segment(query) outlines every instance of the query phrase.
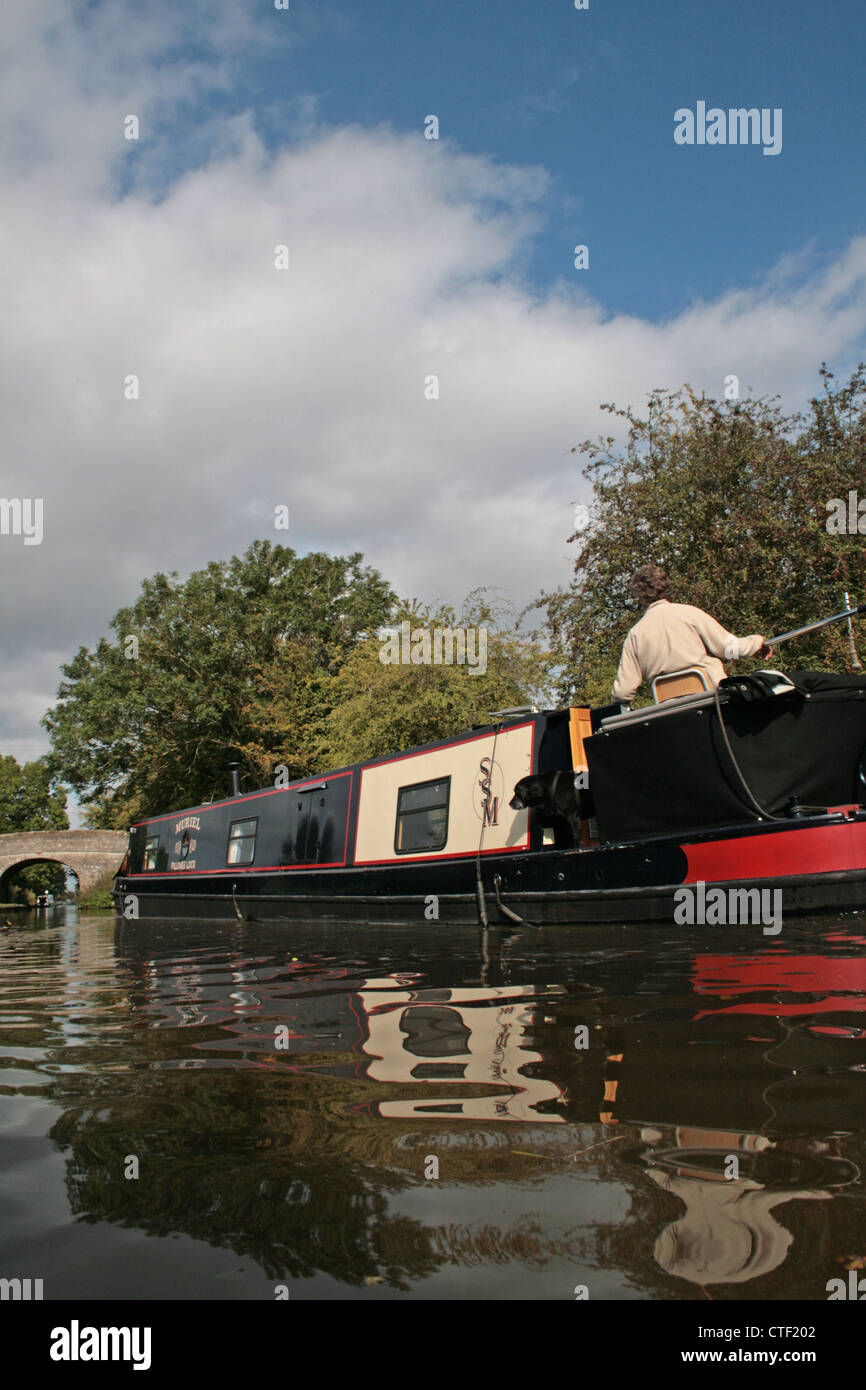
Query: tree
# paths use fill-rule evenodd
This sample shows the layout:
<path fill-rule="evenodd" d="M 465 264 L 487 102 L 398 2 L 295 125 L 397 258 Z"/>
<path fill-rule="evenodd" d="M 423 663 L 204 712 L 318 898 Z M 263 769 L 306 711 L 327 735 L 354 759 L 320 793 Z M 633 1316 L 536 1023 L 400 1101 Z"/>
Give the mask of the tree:
<path fill-rule="evenodd" d="M 866 557 L 860 535 L 827 531 L 832 499 L 844 499 L 866 476 L 866 368 L 862 363 L 843 387 L 835 387 L 832 373 L 822 366 L 823 395 L 812 400 L 809 415 L 783 416 L 774 398 L 720 403 L 687 387 L 675 392 L 654 390 L 644 417 L 607 403 L 600 408 L 626 422 L 628 429 L 624 447 L 611 435 L 576 446 L 588 461 L 583 471 L 592 484 L 594 499 L 589 529 L 568 538 L 579 545 L 572 587 L 542 596 L 551 644 L 561 663 L 560 692 L 573 703 L 607 703 L 624 636 L 640 614 L 628 592 L 629 577 L 640 564 L 658 562 L 669 572 L 675 599 L 707 609 L 734 634 L 772 634 L 842 609 L 845 589 L 854 601 L 866 601 Z M 848 660 L 847 627 L 837 624 L 781 650 L 775 660 L 788 667 L 844 669 Z"/>
<path fill-rule="evenodd" d="M 41 759 L 20 765 L 12 755 L 0 756 L 0 834 L 68 828 L 65 788 L 55 785 L 47 759 Z M 65 871 L 61 865 L 54 863 L 38 863 L 16 867 L 4 876 L 2 896 L 10 898 L 27 897 L 32 900 L 41 891 L 62 892 L 65 884 Z"/>
<path fill-rule="evenodd" d="M 167 807 L 195 804 L 227 792 L 227 763 L 236 757 L 247 777 L 253 777 L 288 744 L 298 747 L 300 763 L 310 757 L 308 729 L 317 727 L 328 711 L 333 680 L 356 644 L 388 620 L 395 596 L 379 573 L 363 565 L 361 554 L 335 558 L 319 552 L 300 557 L 289 548 L 256 541 L 243 557 L 209 565 L 182 582 L 177 575 L 158 574 L 144 581 L 137 601 L 110 620 L 115 640 L 102 639 L 92 652 L 83 647 L 64 668 L 56 706 L 44 718 L 53 746 L 51 765 L 78 793 L 92 825 L 119 826 Z M 272 674 L 277 669 L 286 677 L 277 691 Z M 278 692 L 283 702 L 278 713 L 272 704 Z"/>
<path fill-rule="evenodd" d="M 68 828 L 65 789 L 56 785 L 48 762 L 45 758 L 20 765 L 12 755 L 0 756 L 0 833 L 8 833 Z"/>
<path fill-rule="evenodd" d="M 319 768 L 338 767 L 440 739 L 489 721 L 492 712 L 517 705 L 547 702 L 551 671 L 550 657 L 540 646 L 535 633 L 520 634 L 517 623 L 503 624 L 482 590 L 468 597 L 460 623 L 451 607 L 432 610 L 416 601 L 401 603 L 393 620 L 402 645 L 401 623 L 408 622 L 410 632 L 433 632 L 435 628 L 473 630 L 474 635 L 467 639 L 467 652 L 475 664 L 409 664 L 381 660 L 387 639 L 384 634 L 359 642 L 334 681 L 336 699 L 323 725 L 318 750 Z M 415 649 L 422 655 L 421 640 Z"/>

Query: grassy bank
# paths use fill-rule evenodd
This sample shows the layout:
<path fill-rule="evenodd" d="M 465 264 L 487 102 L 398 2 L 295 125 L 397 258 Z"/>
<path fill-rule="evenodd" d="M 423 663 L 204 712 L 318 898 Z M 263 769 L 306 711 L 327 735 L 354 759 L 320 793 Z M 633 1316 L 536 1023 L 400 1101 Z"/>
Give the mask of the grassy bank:
<path fill-rule="evenodd" d="M 114 902 L 112 894 L 114 877 L 114 871 L 106 871 L 88 890 L 80 892 L 78 898 L 78 906 L 80 910 L 109 909 L 114 908 Z"/>

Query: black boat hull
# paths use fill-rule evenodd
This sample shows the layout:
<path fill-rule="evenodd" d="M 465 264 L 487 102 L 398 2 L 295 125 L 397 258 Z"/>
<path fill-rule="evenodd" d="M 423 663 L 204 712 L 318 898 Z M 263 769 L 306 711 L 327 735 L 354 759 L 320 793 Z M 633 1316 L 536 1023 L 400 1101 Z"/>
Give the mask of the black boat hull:
<path fill-rule="evenodd" d="M 482 921 L 482 907 L 492 925 L 520 918 L 534 925 L 621 922 L 672 922 L 683 887 L 703 890 L 779 892 L 783 917 L 825 911 L 866 909 L 866 812 L 723 830 L 692 838 L 581 850 L 546 850 L 482 858 L 480 866 L 482 893 L 478 892 L 475 860 L 415 863 L 395 867 L 239 874 L 228 883 L 216 877 L 147 885 L 147 892 L 138 891 L 137 879 L 118 879 L 116 894 L 117 913 L 128 918 L 174 918 L 183 920 L 326 921 L 383 924 L 428 920 L 433 924 L 473 924 Z"/>

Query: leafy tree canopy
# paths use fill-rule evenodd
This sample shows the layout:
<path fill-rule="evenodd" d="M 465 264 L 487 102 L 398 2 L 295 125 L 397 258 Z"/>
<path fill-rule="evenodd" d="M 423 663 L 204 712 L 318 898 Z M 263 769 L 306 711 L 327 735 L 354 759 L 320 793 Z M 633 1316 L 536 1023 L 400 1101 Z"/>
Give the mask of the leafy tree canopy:
<path fill-rule="evenodd" d="M 462 664 L 384 662 L 382 636 L 358 643 L 334 681 L 334 706 L 323 724 L 319 740 L 318 759 L 321 768 L 344 765 L 427 743 L 490 721 L 491 712 L 520 705 L 548 702 L 552 663 L 533 632 L 520 633 L 519 623 L 502 605 L 495 607 L 482 589 L 469 596 L 460 619 L 449 606 L 435 611 L 413 599 L 398 606 L 393 623 L 402 643 L 402 623 L 408 623 L 410 632 L 471 629 L 473 636 L 467 636 L 468 660 Z"/>
<path fill-rule="evenodd" d="M 158 574 L 144 581 L 139 599 L 110 620 L 115 640 L 102 639 L 93 651 L 83 648 L 64 668 L 56 706 L 43 719 L 52 739 L 51 765 L 78 793 L 92 825 L 117 826 L 166 808 L 198 803 L 226 792 L 228 762 L 237 757 L 247 778 L 254 778 L 261 764 L 278 760 L 288 742 L 301 771 L 312 762 L 314 733 L 330 709 L 332 682 L 356 644 L 389 620 L 395 598 L 377 571 L 363 565 L 361 554 L 335 558 L 319 552 L 300 557 L 289 548 L 258 541 L 242 557 L 211 564 L 182 581 L 175 575 Z"/>
<path fill-rule="evenodd" d="M 69 828 L 66 807 L 66 791 L 54 784 L 51 770 L 45 758 L 20 765 L 12 755 L 0 756 L 0 833 L 7 833 Z"/>
<path fill-rule="evenodd" d="M 641 613 L 627 589 L 630 576 L 642 563 L 659 563 L 668 571 L 675 600 L 701 606 L 737 635 L 780 632 L 843 609 L 846 589 L 854 602 L 866 602 L 866 555 L 861 534 L 828 530 L 832 499 L 847 499 L 851 489 L 866 495 L 866 367 L 862 363 L 843 386 L 822 366 L 822 394 L 812 400 L 808 413 L 784 416 L 773 398 L 720 403 L 690 389 L 652 392 L 644 415 L 606 403 L 602 408 L 628 424 L 624 446 L 611 435 L 575 446 L 588 459 L 582 474 L 591 481 L 594 497 L 589 528 L 570 537 L 579 547 L 571 587 L 546 595 L 548 637 L 560 663 L 560 697 L 573 703 L 600 704 L 608 700 L 624 637 Z M 845 670 L 849 661 L 847 625 L 839 624 L 778 649 L 773 666 Z M 860 623 L 861 645 L 866 648 L 866 628 Z"/>

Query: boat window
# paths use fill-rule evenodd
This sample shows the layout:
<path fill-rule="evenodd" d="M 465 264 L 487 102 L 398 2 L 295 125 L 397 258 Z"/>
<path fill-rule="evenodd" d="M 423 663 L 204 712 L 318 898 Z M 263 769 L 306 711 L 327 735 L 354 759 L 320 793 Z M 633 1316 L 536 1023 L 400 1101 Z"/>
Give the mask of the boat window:
<path fill-rule="evenodd" d="M 227 864 L 248 864 L 253 862 L 254 857 L 257 822 L 257 818 L 253 818 L 234 822 L 230 825 L 227 850 Z"/>
<path fill-rule="evenodd" d="M 401 788 L 398 794 L 395 847 L 397 853 L 439 850 L 445 847 L 447 836 L 450 782 L 448 778 Z"/>
<path fill-rule="evenodd" d="M 159 846 L 159 835 L 148 837 L 145 843 L 144 860 L 144 870 L 148 871 L 156 869 L 157 865 L 157 854 Z"/>

